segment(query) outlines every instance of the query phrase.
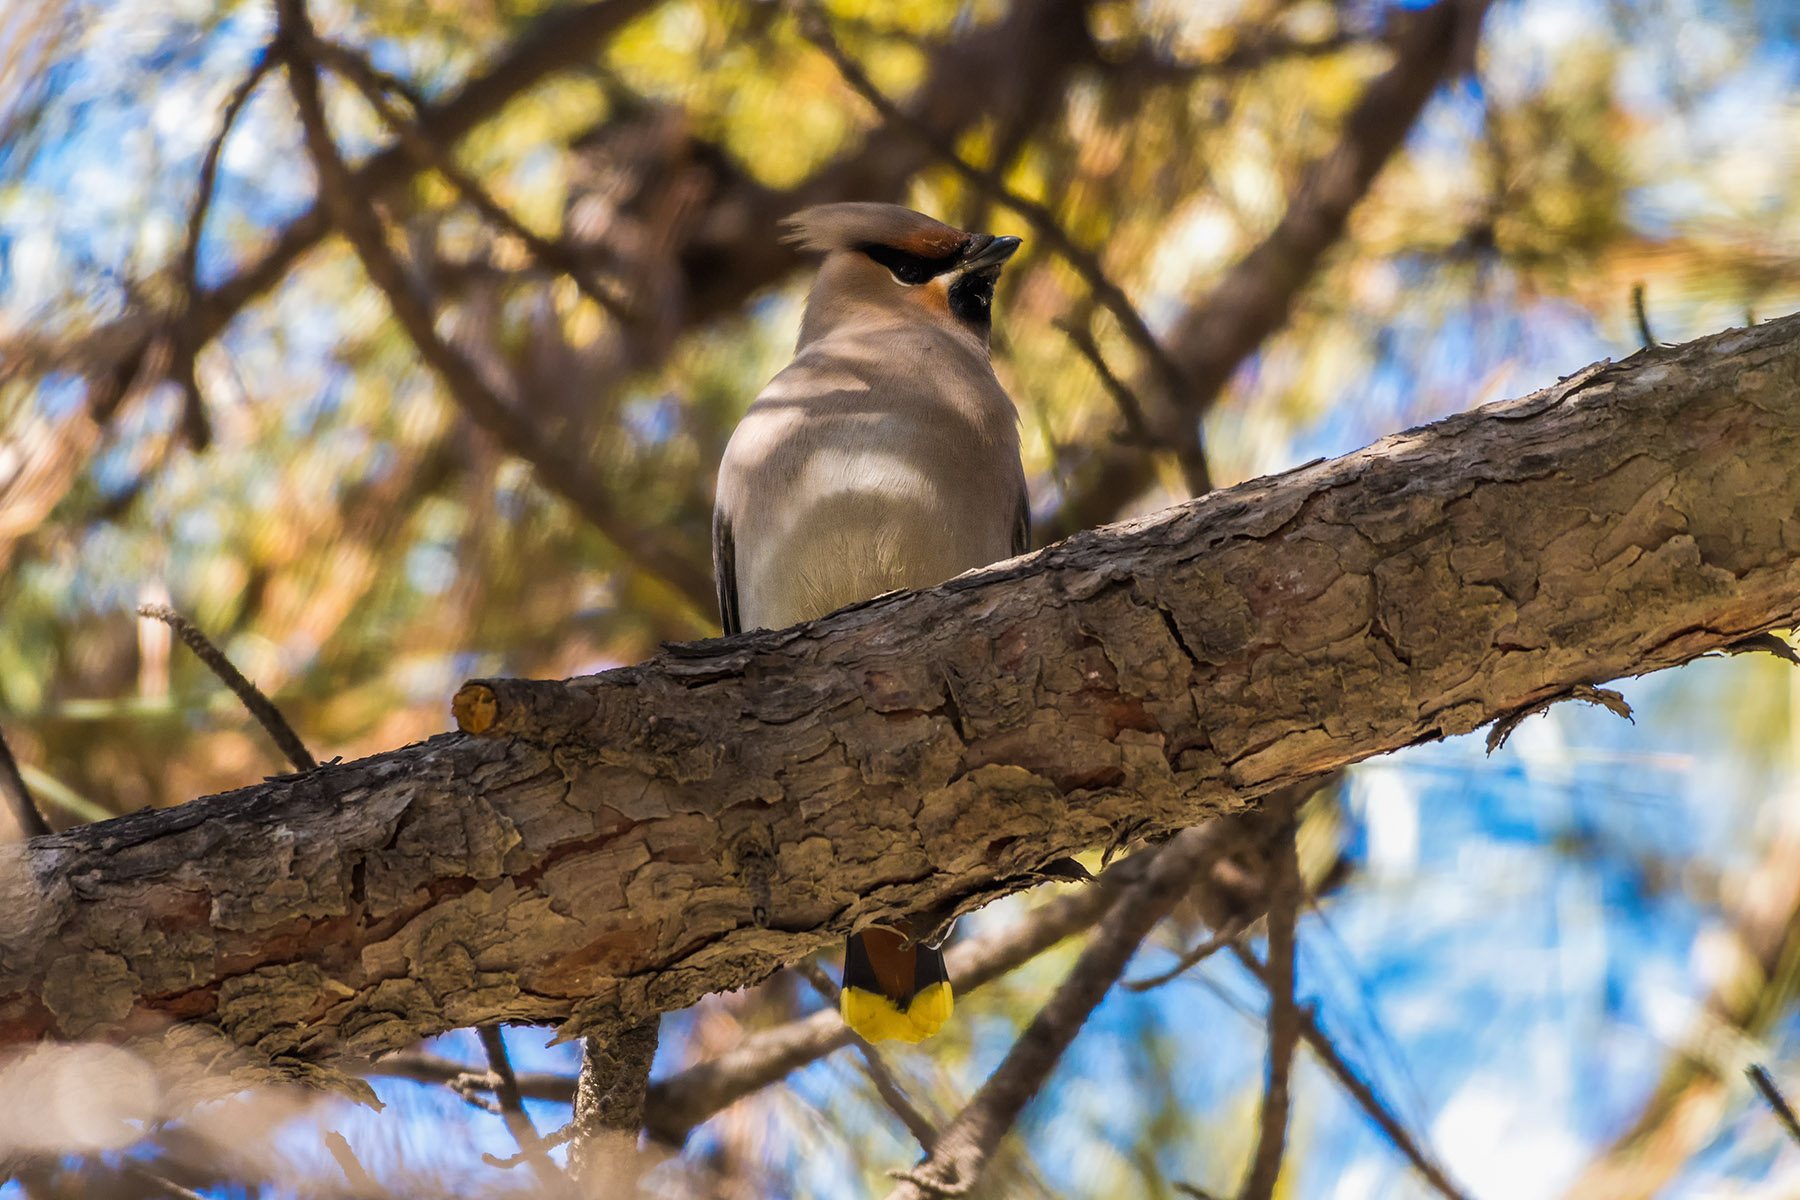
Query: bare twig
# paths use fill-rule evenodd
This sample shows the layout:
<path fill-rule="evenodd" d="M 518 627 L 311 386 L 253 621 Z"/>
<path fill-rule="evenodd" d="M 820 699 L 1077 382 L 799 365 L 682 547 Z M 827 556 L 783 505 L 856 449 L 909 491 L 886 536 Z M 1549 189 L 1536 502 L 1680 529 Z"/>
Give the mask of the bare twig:
<path fill-rule="evenodd" d="M 1635 321 L 1642 345 L 1646 349 L 1654 349 L 1657 344 L 1650 326 L 1646 309 L 1646 285 L 1641 281 L 1632 284 L 1631 300 Z"/>
<path fill-rule="evenodd" d="M 1800 1144 L 1800 1120 L 1766 1069 L 1761 1064 L 1753 1064 L 1746 1068 L 1747 1076 L 1788 1133 L 1796 1142 Z"/>
<path fill-rule="evenodd" d="M 324 1137 L 325 1145 L 342 1171 L 353 1193 L 360 1197 L 383 1195 L 383 1191 L 369 1174 L 343 1135 L 335 1130 L 328 1130 Z"/>
<path fill-rule="evenodd" d="M 526 1163 L 550 1150 L 574 1140 L 579 1132 L 574 1121 L 543 1137 L 530 1151 L 521 1150 L 512 1155 L 503 1157 L 485 1153 L 481 1156 L 487 1165 L 502 1169 L 509 1169 Z"/>
<path fill-rule="evenodd" d="M 1001 1140 L 1123 970 L 1150 929 L 1180 900 L 1208 855 L 1212 854 L 1214 839 L 1207 826 L 1186 829 L 1157 851 L 1144 876 L 1118 899 L 1055 994 L 1022 1033 L 1002 1063 L 940 1137 L 932 1154 L 914 1170 L 902 1174 L 888 1200 L 922 1200 L 931 1195 L 958 1195 L 971 1189 Z"/>
<path fill-rule="evenodd" d="M 1279 792 L 1282 808 L 1275 815 L 1278 833 L 1269 893 L 1268 922 L 1269 963 L 1265 980 L 1269 996 L 1268 1028 L 1269 1034 L 1268 1061 L 1255 1150 L 1243 1185 L 1238 1194 L 1239 1200 L 1271 1200 L 1283 1165 L 1289 1117 L 1289 1088 L 1293 1055 L 1301 1034 L 1301 1021 L 1294 994 L 1296 924 L 1303 888 L 1298 866 L 1295 836 L 1298 824 L 1298 810 L 1291 797 Z"/>
<path fill-rule="evenodd" d="M 4 792 L 7 803 L 23 836 L 27 838 L 50 834 L 52 830 L 35 803 L 4 737 L 0 735 L 0 792 Z"/>
<path fill-rule="evenodd" d="M 168 625 L 206 666 L 226 685 L 270 736 L 298 771 L 304 772 L 316 769 L 316 761 L 275 705 L 229 661 L 227 657 L 195 626 L 169 605 L 145 604 L 136 609 L 140 616 L 161 621 Z"/>
<path fill-rule="evenodd" d="M 196 195 L 188 220 L 185 241 L 177 264 L 178 310 L 172 326 L 170 375 L 183 392 L 182 424 L 184 437 L 195 451 L 203 450 L 210 443 L 211 433 L 197 379 L 195 363 L 201 343 L 189 319 L 199 297 L 198 260 L 203 231 L 214 197 L 222 149 L 245 104 L 272 66 L 272 59 L 266 48 L 258 53 L 248 72 L 230 94 L 220 116 L 220 124 L 202 159 Z"/>
<path fill-rule="evenodd" d="M 509 1058 L 501 1029 L 498 1025 L 483 1025 L 476 1028 L 496 1081 L 495 1095 L 499 1104 L 501 1117 L 520 1148 L 520 1160 L 529 1164 L 542 1186 L 555 1190 L 563 1181 L 563 1177 L 547 1154 L 547 1147 L 537 1134 L 529 1116 L 525 1111 L 521 1094 Z"/>
<path fill-rule="evenodd" d="M 635 316 L 625 303 L 602 286 L 574 249 L 562 241 L 549 239 L 531 230 L 502 205 L 468 172 L 459 166 L 449 152 L 387 98 L 390 92 L 398 93 L 416 113 L 424 111 L 424 104 L 403 82 L 373 66 L 366 57 L 343 44 L 316 38 L 311 49 L 319 61 L 353 84 L 396 135 L 401 145 L 419 164 L 440 174 L 474 210 L 506 233 L 522 242 L 541 264 L 570 278 L 580 291 L 623 323 Z"/>
<path fill-rule="evenodd" d="M 918 1108 L 905 1093 L 885 1059 L 873 1045 L 859 1035 L 853 1034 L 852 1043 L 862 1059 L 864 1071 L 883 1102 L 902 1122 L 927 1155 L 936 1144 L 938 1133 L 935 1123 Z M 816 963 L 808 960 L 789 967 L 808 982 L 826 1001 L 834 1011 L 838 1006 L 839 988 Z"/>
<path fill-rule="evenodd" d="M 1177 60 L 1150 46 L 1137 46 L 1118 51 L 1103 52 L 1100 59 L 1103 71 L 1147 85 L 1190 83 L 1200 78 L 1221 79 L 1244 74 L 1280 61 L 1326 57 L 1367 40 L 1341 28 L 1326 37 L 1302 41 L 1280 31 L 1253 32 L 1237 41 L 1228 52 L 1216 58 L 1193 61 Z"/>
<path fill-rule="evenodd" d="M 1231 945 L 1243 935 L 1247 922 L 1238 918 L 1232 918 L 1222 927 L 1183 956 L 1173 968 L 1155 976 L 1123 983 L 1124 989 L 1134 992 L 1148 991 L 1172 981 L 1219 950 Z"/>
<path fill-rule="evenodd" d="M 1177 1181 L 1173 1185 L 1176 1191 L 1195 1200 L 1220 1200 L 1215 1194 L 1195 1184 Z"/>
<path fill-rule="evenodd" d="M 432 304 L 418 292 L 387 241 L 377 214 L 332 140 L 320 100 L 316 65 L 305 52 L 317 39 L 297 0 L 282 0 L 277 9 L 283 16 L 277 44 L 284 59 L 309 152 L 320 175 L 320 192 L 334 220 L 355 251 L 371 281 L 385 296 L 395 317 L 458 405 L 513 453 L 531 463 L 544 485 L 564 498 L 638 567 L 665 580 L 697 608 L 710 609 L 715 599 L 710 573 L 688 558 L 670 549 L 657 533 L 630 524 L 617 509 L 613 497 L 597 484 L 595 473 L 542 432 L 514 398 L 497 393 L 469 361 L 438 334 Z"/>
<path fill-rule="evenodd" d="M 831 32 L 829 21 L 813 0 L 803 0 L 798 9 L 800 32 L 831 60 L 846 82 L 887 121 L 909 132 L 945 163 L 1023 217 L 1046 246 L 1065 260 L 1086 282 L 1096 301 L 1112 313 L 1124 332 L 1151 365 L 1159 386 L 1167 391 L 1171 408 L 1181 408 L 1190 383 L 1181 367 L 1157 339 L 1122 289 L 1109 278 L 1096 254 L 1076 243 L 1047 206 L 1021 195 L 1006 184 L 997 171 L 970 163 L 945 139 L 906 112 L 879 89 L 857 61 L 844 51 Z M 1175 448 L 1191 493 L 1197 496 L 1211 489 L 1211 481 L 1196 427 L 1193 438 L 1176 437 Z"/>
<path fill-rule="evenodd" d="M 125 1172 L 158 1191 L 171 1200 L 208 1200 L 203 1194 L 178 1183 L 157 1172 L 152 1166 L 130 1158 L 124 1158 L 121 1163 Z"/>
<path fill-rule="evenodd" d="M 1302 1037 L 1317 1058 L 1427 1183 L 1447 1200 L 1469 1200 L 1468 1196 L 1454 1183 L 1376 1091 L 1344 1058 L 1310 1011 L 1302 1007 L 1299 1011 Z M 1257 978 L 1267 982 L 1268 967 L 1244 946 L 1236 945 L 1231 948 L 1239 961 Z"/>
<path fill-rule="evenodd" d="M 1135 393 L 1112 371 L 1087 325 L 1071 319 L 1059 319 L 1054 326 L 1066 335 L 1073 346 L 1089 363 L 1118 408 L 1125 425 L 1124 440 L 1145 449 L 1154 449 L 1156 444 L 1140 402 Z"/>

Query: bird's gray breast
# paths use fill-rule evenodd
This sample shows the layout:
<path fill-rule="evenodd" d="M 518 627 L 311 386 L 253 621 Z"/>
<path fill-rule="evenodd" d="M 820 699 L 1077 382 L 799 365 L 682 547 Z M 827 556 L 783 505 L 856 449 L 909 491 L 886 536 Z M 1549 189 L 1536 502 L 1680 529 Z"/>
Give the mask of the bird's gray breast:
<path fill-rule="evenodd" d="M 920 394 L 902 383 L 891 392 L 862 380 L 835 380 L 814 370 L 776 377 L 734 434 L 721 469 L 719 500 L 736 544 L 736 587 L 744 627 L 783 627 L 890 590 L 926 586 L 1008 556 L 1022 482 L 1012 407 L 994 382 L 1004 412 L 992 412 L 992 399 Z"/>

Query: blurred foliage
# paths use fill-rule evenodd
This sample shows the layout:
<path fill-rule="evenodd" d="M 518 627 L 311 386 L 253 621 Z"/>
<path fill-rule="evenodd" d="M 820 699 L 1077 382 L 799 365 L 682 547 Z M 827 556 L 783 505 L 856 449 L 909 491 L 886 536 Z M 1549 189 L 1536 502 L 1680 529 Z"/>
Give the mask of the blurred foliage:
<path fill-rule="evenodd" d="M 172 599 L 278 702 L 318 756 L 370 754 L 447 728 L 447 697 L 472 674 L 563 676 L 644 658 L 660 641 L 708 635 L 713 615 L 636 566 L 451 405 L 340 241 L 324 241 L 199 351 L 198 378 L 213 438 L 203 451 L 183 437 L 180 389 L 159 382 L 96 423 L 77 366 L 108 322 L 169 307 L 198 169 L 225 99 L 271 34 L 266 6 L 229 0 L 26 0 L 0 13 L 0 718 L 57 825 L 230 788 L 283 768 L 273 750 L 199 664 L 129 614 L 139 601 Z M 1643 283 L 1654 336 L 1679 341 L 1800 302 L 1800 26 L 1785 0 L 1504 0 L 1489 15 L 1474 77 L 1438 95 L 1278 334 L 1247 362 L 1205 424 L 1215 478 L 1232 483 L 1548 380 L 1638 344 L 1629 293 Z M 1735 899 L 1795 817 L 1792 685 L 1778 664 L 1732 662 L 1639 689 L 1640 724 L 1628 738 L 1589 715 L 1552 714 L 1486 765 L 1456 746 L 1371 763 L 1326 815 L 1356 870 L 1303 928 L 1302 986 L 1325 995 L 1339 1032 L 1484 1195 L 1553 1194 L 1634 1117 L 1671 1039 L 1641 988 L 1703 1000 L 1720 975 L 1700 959 L 1703 930 L 1734 927 Z M 1365 0 L 1104 0 L 1087 14 L 1095 49 L 1041 110 L 960 130 L 959 151 L 1050 208 L 1162 331 L 1268 231 L 1387 55 L 1391 13 Z M 789 354 L 807 278 L 794 272 L 724 315 L 694 317 L 688 293 L 641 271 L 630 330 L 472 213 L 442 176 L 422 172 L 384 210 L 442 308 L 440 327 L 484 368 L 526 380 L 534 416 L 583 456 L 631 522 L 702 563 L 715 463 L 738 413 Z M 679 238 L 695 204 L 667 147 L 699 145 L 766 190 L 796 193 L 871 137 L 875 117 L 778 5 L 757 0 L 667 0 L 628 25 L 587 68 L 546 78 L 456 144 L 453 157 L 534 231 L 576 238 L 584 208 L 628 213 L 651 248 Z M 1259 1000 L 1242 975 L 1222 966 L 1143 997 L 1109 1000 L 994 1173 L 993 1195 L 1171 1195 L 1178 1179 L 1226 1188 L 1247 1152 L 1260 1068 Z M 1037 517 L 1049 521 L 1075 486 L 1070 461 L 1118 433 L 1120 414 L 1057 322 L 1088 322 L 1121 377 L 1142 365 L 1073 270 L 1035 247 L 1023 222 L 940 163 L 925 162 L 898 197 L 946 219 L 1028 236 L 997 301 L 999 370 L 1020 406 Z M 730 1111 L 698 1133 L 683 1158 L 687 1195 L 847 1195 L 913 1154 L 858 1072 L 840 1057 Z M 321 30 L 438 99 L 493 61 L 551 5 L 534 0 L 343 0 L 314 7 Z M 226 280 L 310 203 L 312 180 L 279 76 L 263 81 L 228 141 L 198 263 L 202 284 Z M 901 1063 L 908 1087 L 941 1117 L 955 1111 L 1075 956 L 1070 945 L 962 1002 L 952 1031 Z M 1007 19 L 1004 0 L 832 0 L 835 32 L 891 97 L 928 85 L 933 51 Z M 1315 1071 L 1301 1070 L 1293 1195 L 1368 1196 L 1418 1188 Z M 509 1152 L 489 1117 L 393 1084 L 409 1115 L 366 1136 L 449 1190 L 486 1173 L 474 1151 Z M 778 982 L 669 1019 L 663 1069 L 815 1003 Z M 1689 1171 L 1749 1196 L 1778 1156 L 1792 1186 L 1795 1159 L 1748 1118 Z M 1517 1115 L 1494 1073 L 1564 1048 L 1538 1117 Z M 386 142 L 379 119 L 346 87 L 327 89 L 340 140 L 357 157 Z M 1529 1169 L 1478 1147 L 1530 1139 L 1543 1160 Z M 1783 1003 L 1747 1032 L 1779 1040 L 1793 988 L 1776 980 Z M 1498 995 L 1508 954 L 1541 992 Z M 1499 898 L 1526 916 L 1474 935 Z M 409 1122 L 469 1130 L 461 1140 L 416 1134 Z M 1169 946 L 1196 938 L 1192 917 L 1163 931 Z"/>

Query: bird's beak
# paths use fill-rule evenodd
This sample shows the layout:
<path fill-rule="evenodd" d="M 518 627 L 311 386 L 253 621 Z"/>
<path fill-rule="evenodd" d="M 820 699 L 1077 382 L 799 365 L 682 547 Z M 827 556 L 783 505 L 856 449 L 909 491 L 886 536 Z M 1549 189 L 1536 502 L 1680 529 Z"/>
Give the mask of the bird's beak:
<path fill-rule="evenodd" d="M 996 237 L 992 235 L 978 234 L 973 236 L 957 269 L 958 273 L 973 273 L 985 271 L 997 272 L 1022 244 L 1021 238 L 1011 236 Z"/>

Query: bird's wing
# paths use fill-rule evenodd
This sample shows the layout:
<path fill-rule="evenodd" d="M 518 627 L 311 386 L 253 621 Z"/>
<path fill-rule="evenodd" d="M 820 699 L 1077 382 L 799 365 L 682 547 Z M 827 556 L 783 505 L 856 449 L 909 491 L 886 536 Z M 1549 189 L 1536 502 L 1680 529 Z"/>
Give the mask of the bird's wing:
<path fill-rule="evenodd" d="M 1031 514 L 1028 494 L 1021 480 L 1021 485 L 1016 508 L 1016 514 L 1011 537 L 1011 556 L 1016 557 L 1025 553 L 1030 549 L 1031 533 Z"/>
<path fill-rule="evenodd" d="M 729 517 L 720 509 L 715 509 L 713 524 L 713 561 L 721 627 L 727 636 L 742 632 L 736 575 L 735 546 Z"/>

